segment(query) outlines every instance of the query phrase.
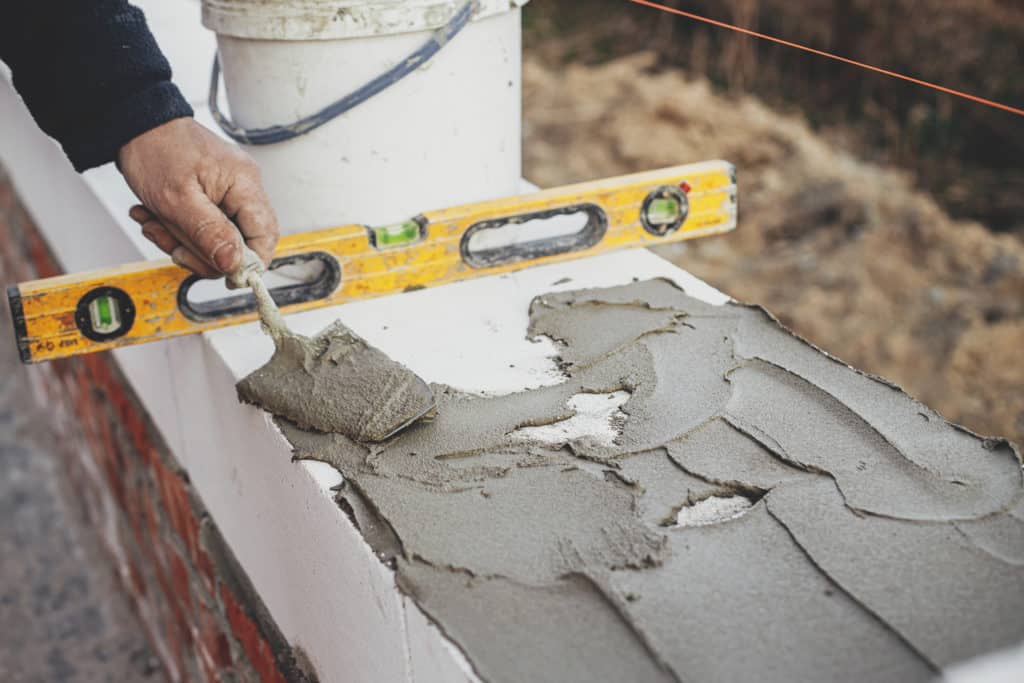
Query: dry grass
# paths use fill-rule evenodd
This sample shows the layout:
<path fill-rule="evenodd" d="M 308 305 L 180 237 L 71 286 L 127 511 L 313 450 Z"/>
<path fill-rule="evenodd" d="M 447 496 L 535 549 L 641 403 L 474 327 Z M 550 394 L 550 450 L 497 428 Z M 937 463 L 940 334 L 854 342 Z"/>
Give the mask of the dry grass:
<path fill-rule="evenodd" d="M 528 6 L 527 51 L 553 65 L 583 61 L 592 64 L 644 50 L 657 52 L 658 66 L 708 78 L 719 90 L 753 94 L 775 107 L 795 111 L 837 145 L 877 162 L 897 165 L 914 173 L 915 182 L 934 196 L 953 216 L 978 219 L 993 230 L 1024 233 L 1024 119 L 855 68 L 711 27 L 620 0 L 536 0 Z M 1018 106 L 1024 105 L 1024 4 L 1016 0 L 660 0 L 665 3 Z"/>

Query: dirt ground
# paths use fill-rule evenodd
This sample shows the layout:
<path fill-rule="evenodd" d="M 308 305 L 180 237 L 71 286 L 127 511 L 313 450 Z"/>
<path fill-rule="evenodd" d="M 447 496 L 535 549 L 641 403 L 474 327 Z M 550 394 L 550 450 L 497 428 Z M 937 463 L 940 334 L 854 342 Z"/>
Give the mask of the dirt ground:
<path fill-rule="evenodd" d="M 741 219 L 739 229 L 730 235 L 667 248 L 662 254 L 736 298 L 765 305 L 800 334 L 852 365 L 894 381 L 947 417 L 981 434 L 1005 436 L 1024 444 L 1024 245 L 1016 236 L 994 234 L 978 223 L 952 220 L 933 199 L 913 190 L 909 176 L 838 153 L 798 118 L 780 115 L 750 97 L 728 97 L 715 93 L 705 79 L 688 79 L 676 71 L 651 71 L 656 58 L 641 53 L 596 66 L 577 64 L 549 66 L 536 57 L 525 60 L 525 157 L 527 178 L 545 186 L 715 158 L 731 160 L 739 170 Z"/>

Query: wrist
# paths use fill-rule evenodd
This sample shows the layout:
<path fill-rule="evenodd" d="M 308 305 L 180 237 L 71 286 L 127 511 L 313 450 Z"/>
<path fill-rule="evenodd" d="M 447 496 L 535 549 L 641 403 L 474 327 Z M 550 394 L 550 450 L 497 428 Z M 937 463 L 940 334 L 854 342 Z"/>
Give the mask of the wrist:
<path fill-rule="evenodd" d="M 115 167 L 123 174 L 128 159 L 136 149 L 145 144 L 150 140 L 162 135 L 170 133 L 176 128 L 193 123 L 194 119 L 189 115 L 183 115 L 158 124 L 143 131 L 131 138 L 119 147 L 114 158 Z"/>

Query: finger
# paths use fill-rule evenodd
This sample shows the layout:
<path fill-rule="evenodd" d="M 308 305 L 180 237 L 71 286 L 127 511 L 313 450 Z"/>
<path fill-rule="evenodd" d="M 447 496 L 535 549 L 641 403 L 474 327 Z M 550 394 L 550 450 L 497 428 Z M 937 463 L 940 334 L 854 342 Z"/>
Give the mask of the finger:
<path fill-rule="evenodd" d="M 143 225 L 147 222 L 154 219 L 155 215 L 142 205 L 134 205 L 129 211 L 129 217 L 140 225 Z"/>
<path fill-rule="evenodd" d="M 142 205 L 135 205 L 129 212 L 130 217 L 141 224 L 143 236 L 171 257 L 175 264 L 187 269 L 204 278 L 216 278 L 222 274 L 212 267 L 190 249 L 182 240 L 184 236 L 176 226 L 164 225 L 155 215 Z"/>
<path fill-rule="evenodd" d="M 218 206 L 214 205 L 197 184 L 182 197 L 181 201 L 172 203 L 169 208 L 161 212 L 162 223 L 173 230 L 179 239 L 188 249 L 222 274 L 231 272 L 239 266 L 241 261 L 241 237 L 237 228 Z"/>
<path fill-rule="evenodd" d="M 279 224 L 271 204 L 257 176 L 242 175 L 234 182 L 225 195 L 221 205 L 227 215 L 233 218 L 247 245 L 260 256 L 265 265 L 269 266 L 279 237 Z"/>
<path fill-rule="evenodd" d="M 218 278 L 224 274 L 206 260 L 190 243 L 184 231 L 178 226 L 171 223 L 164 223 L 154 219 L 160 226 L 166 230 L 176 243 L 168 253 L 177 265 L 188 269 L 205 278 Z"/>
<path fill-rule="evenodd" d="M 131 217 L 136 220 L 143 219 L 142 226 L 142 235 L 173 259 L 175 264 L 190 270 L 199 276 L 208 278 L 219 277 L 219 273 L 190 251 L 178 238 L 173 231 L 159 221 L 144 207 L 139 206 L 132 209 L 141 209 Z"/>
<path fill-rule="evenodd" d="M 132 218 L 140 222 L 143 236 L 174 259 L 175 251 L 182 247 L 191 252 L 191 256 L 183 256 L 180 252 L 175 260 L 175 264 L 187 268 L 204 277 L 215 277 L 220 275 L 198 255 L 190 251 L 188 245 L 183 243 L 184 236 L 176 226 L 166 226 L 142 205 L 133 208 L 129 213 Z"/>
<path fill-rule="evenodd" d="M 181 246 L 181 242 L 161 223 L 157 219 L 153 218 L 142 224 L 142 233 L 144 237 L 154 244 L 162 251 L 169 255 L 177 248 Z"/>
<path fill-rule="evenodd" d="M 222 277 L 223 273 L 219 272 L 214 268 L 208 264 L 185 245 L 181 244 L 172 251 L 170 255 L 172 260 L 176 265 L 189 270 L 202 277 L 212 279 Z"/>

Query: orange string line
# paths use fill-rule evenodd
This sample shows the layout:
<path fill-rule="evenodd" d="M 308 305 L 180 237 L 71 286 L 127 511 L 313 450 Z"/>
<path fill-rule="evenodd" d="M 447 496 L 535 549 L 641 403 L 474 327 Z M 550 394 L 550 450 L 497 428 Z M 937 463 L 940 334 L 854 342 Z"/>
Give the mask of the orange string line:
<path fill-rule="evenodd" d="M 902 74 L 796 43 L 678 9 L 653 2 L 649 0 L 629 0 L 630 2 L 681 16 L 718 27 L 724 28 L 757 38 L 810 53 L 922 86 L 1024 117 L 1024 109 L 1018 108 Z"/>

